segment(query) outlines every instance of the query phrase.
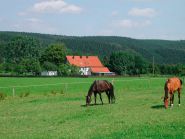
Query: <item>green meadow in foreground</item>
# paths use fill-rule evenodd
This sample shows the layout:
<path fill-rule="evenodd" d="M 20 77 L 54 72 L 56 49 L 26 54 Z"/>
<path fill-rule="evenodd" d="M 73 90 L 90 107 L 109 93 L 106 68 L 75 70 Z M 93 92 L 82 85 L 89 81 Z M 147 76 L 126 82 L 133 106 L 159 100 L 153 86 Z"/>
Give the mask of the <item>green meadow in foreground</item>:
<path fill-rule="evenodd" d="M 57 139 L 62 138 L 73 139 L 100 139 L 104 138 L 108 139 L 115 138 L 115 139 L 130 138 L 134 139 L 153 138 L 159 139 L 160 138 L 179 138 L 177 139 L 185 138 L 185 91 L 182 89 L 181 102 L 181 106 L 178 108 L 177 97 L 175 93 L 174 108 L 164 109 L 162 100 L 161 98 L 164 93 L 163 89 L 166 78 L 106 78 L 113 83 L 115 88 L 116 104 L 108 104 L 108 100 L 106 94 L 103 94 L 104 105 L 94 105 L 86 107 L 85 104 L 85 97 L 90 85 L 96 78 L 0 78 L 0 93 L 8 94 L 5 99 L 0 101 L 0 138 L 5 139 L 31 139 L 35 138 L 40 139 Z M 97 98 L 98 103 L 100 103 L 99 96 Z M 94 103 L 94 97 L 92 97 L 92 103 Z M 24 97 L 23 93 L 29 94 Z M 14 88 L 14 93 L 13 95 L 12 88 Z"/>

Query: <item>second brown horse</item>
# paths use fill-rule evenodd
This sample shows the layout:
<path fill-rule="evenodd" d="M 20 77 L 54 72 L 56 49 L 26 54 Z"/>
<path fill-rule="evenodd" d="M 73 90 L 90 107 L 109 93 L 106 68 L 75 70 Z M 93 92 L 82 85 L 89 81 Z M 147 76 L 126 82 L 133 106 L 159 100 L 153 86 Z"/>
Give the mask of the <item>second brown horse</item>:
<path fill-rule="evenodd" d="M 168 108 L 168 94 L 170 94 L 170 106 L 173 106 L 174 99 L 174 95 L 175 91 L 178 91 L 179 105 L 180 107 L 180 97 L 182 85 L 182 80 L 176 77 L 172 77 L 174 78 L 169 78 L 166 82 L 164 88 L 165 92 L 164 99 L 164 104 L 165 108 Z"/>

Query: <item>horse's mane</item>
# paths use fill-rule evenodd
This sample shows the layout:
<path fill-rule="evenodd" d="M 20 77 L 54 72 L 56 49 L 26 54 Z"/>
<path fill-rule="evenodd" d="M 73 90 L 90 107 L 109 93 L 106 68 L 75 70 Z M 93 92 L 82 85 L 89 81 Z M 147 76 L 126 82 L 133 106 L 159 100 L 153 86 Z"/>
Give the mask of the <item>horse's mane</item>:
<path fill-rule="evenodd" d="M 93 88 L 97 81 L 95 80 L 91 85 L 88 92 L 89 93 L 93 91 Z"/>

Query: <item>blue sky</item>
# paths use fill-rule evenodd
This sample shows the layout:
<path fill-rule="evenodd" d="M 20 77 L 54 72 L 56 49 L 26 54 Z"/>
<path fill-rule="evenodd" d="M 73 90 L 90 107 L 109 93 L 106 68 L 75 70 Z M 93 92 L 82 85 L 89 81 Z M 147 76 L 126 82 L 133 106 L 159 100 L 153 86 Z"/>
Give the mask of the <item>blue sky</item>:
<path fill-rule="evenodd" d="M 63 35 L 82 36 L 95 36 L 99 35 L 110 36 L 122 36 L 135 38 L 158 39 L 163 39 L 176 40 L 185 39 L 185 0 L 1 0 L 0 5 L 0 31 L 17 31 L 42 33 Z"/>

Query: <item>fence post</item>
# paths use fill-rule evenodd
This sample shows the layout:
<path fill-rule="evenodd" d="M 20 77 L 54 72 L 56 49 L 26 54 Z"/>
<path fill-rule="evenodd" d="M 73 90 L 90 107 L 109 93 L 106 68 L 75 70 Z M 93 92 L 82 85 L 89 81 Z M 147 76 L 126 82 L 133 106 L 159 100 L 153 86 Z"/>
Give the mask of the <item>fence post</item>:
<path fill-rule="evenodd" d="M 15 95 L 15 88 L 13 87 L 12 92 L 13 98 Z"/>

